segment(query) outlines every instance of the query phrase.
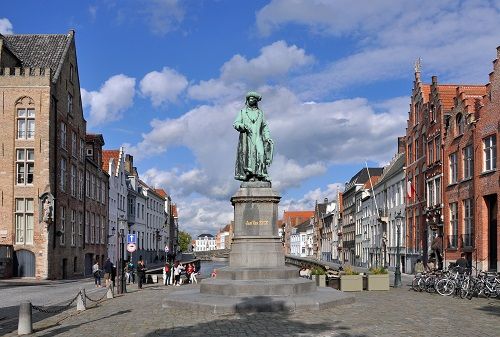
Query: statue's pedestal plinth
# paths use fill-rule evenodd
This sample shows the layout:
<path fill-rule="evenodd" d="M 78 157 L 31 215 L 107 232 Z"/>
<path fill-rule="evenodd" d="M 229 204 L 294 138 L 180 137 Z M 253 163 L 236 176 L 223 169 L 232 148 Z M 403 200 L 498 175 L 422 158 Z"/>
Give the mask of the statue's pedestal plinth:
<path fill-rule="evenodd" d="M 279 194 L 271 189 L 271 182 L 244 182 L 231 200 L 234 207 L 234 232 L 229 259 L 229 267 L 218 269 L 216 278 L 202 280 L 199 289 L 182 290 L 169 294 L 163 305 L 164 307 L 177 306 L 188 307 L 195 310 L 211 311 L 217 313 L 264 311 L 292 311 L 298 309 L 317 310 L 354 301 L 354 297 L 330 288 L 317 288 L 313 281 L 298 277 L 298 270 L 294 267 L 286 267 L 281 239 L 278 235 L 277 217 L 278 213 Z"/>

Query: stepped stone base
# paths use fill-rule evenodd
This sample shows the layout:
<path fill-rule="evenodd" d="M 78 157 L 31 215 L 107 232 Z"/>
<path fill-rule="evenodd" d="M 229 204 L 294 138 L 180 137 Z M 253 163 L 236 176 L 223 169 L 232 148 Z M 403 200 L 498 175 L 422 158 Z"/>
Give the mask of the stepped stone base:
<path fill-rule="evenodd" d="M 180 290 L 169 294 L 162 304 L 163 308 L 176 308 L 181 307 L 189 310 L 201 312 L 208 312 L 218 314 L 260 312 L 276 312 L 289 311 L 312 310 L 321 310 L 345 304 L 349 304 L 354 302 L 354 296 L 331 288 L 318 288 L 315 292 L 291 296 L 229 296 L 215 295 L 200 293 L 199 289 Z"/>

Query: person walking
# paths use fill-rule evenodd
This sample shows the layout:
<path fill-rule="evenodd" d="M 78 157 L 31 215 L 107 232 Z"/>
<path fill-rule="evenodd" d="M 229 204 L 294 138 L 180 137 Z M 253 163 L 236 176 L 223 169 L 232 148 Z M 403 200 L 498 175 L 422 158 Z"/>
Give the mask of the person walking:
<path fill-rule="evenodd" d="M 163 280 L 164 285 L 171 285 L 171 266 L 169 262 L 167 261 L 165 264 L 163 271 Z"/>
<path fill-rule="evenodd" d="M 106 288 L 111 287 L 112 283 L 110 282 L 112 281 L 113 265 L 109 258 L 110 257 L 108 257 L 105 262 L 103 267 L 105 284 Z"/>
<path fill-rule="evenodd" d="M 195 266 L 194 263 L 191 263 L 192 272 L 190 276 L 190 280 L 192 282 L 190 283 L 197 284 L 197 280 L 196 275 L 198 271 L 197 271 Z"/>
<path fill-rule="evenodd" d="M 92 268 L 92 272 L 94 277 L 95 282 L 95 286 L 96 288 L 101 287 L 101 272 L 98 260 L 96 260 L 95 263 Z"/>
<path fill-rule="evenodd" d="M 182 271 L 185 269 L 179 261 L 176 261 L 174 265 L 174 284 L 175 286 L 179 286 L 181 285 L 181 281 L 180 279 Z"/>
<path fill-rule="evenodd" d="M 138 289 L 142 289 L 143 284 L 145 276 L 146 267 L 144 262 L 142 258 L 142 256 L 140 256 L 140 258 L 137 264 L 138 285 Z"/>

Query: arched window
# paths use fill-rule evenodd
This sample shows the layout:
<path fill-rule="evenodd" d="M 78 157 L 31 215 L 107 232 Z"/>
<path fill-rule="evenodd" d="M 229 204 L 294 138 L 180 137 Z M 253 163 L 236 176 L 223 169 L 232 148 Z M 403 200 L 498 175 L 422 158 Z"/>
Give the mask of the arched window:
<path fill-rule="evenodd" d="M 34 101 L 29 97 L 25 96 L 18 99 L 15 104 L 16 108 L 16 139 L 34 139 L 35 131 L 35 114 Z"/>

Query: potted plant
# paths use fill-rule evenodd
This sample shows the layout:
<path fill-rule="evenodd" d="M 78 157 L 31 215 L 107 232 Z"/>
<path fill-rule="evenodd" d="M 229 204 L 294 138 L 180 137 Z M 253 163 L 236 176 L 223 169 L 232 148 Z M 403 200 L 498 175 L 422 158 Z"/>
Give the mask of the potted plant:
<path fill-rule="evenodd" d="M 323 268 L 319 267 L 314 267 L 311 272 L 311 274 L 313 278 L 316 282 L 316 285 L 320 287 L 326 287 L 326 272 Z"/>
<path fill-rule="evenodd" d="M 341 274 L 340 283 L 340 290 L 343 291 L 362 291 L 363 289 L 363 282 L 362 275 L 361 275 L 350 266 L 346 266 L 344 269 L 343 273 Z"/>
<path fill-rule="evenodd" d="M 389 290 L 389 275 L 387 269 L 383 267 L 379 267 L 377 268 L 373 267 L 369 269 L 368 278 L 368 290 L 371 291 L 385 290 L 385 291 Z"/>

